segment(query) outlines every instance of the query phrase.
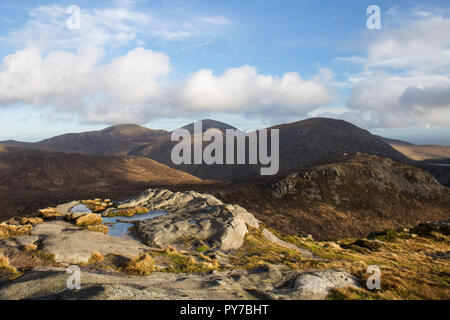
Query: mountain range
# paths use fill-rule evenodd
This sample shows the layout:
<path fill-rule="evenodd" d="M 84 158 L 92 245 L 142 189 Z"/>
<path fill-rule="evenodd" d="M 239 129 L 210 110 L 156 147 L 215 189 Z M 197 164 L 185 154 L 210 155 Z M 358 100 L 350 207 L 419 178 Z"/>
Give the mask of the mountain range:
<path fill-rule="evenodd" d="M 155 160 L 170 167 L 184 171 L 203 179 L 226 180 L 235 180 L 253 178 L 259 176 L 259 165 L 220 165 L 220 171 L 218 165 L 173 165 L 170 155 L 173 147 L 176 143 L 171 141 L 171 133 L 163 130 L 153 130 L 137 125 L 128 124 L 109 127 L 103 130 L 80 133 L 71 133 L 58 136 L 35 143 L 30 143 L 15 141 L 4 141 L 0 144 L 30 149 L 100 155 L 114 154 L 139 156 Z M 274 126 L 269 129 L 279 129 L 280 135 L 280 172 L 302 166 L 306 166 L 328 161 L 344 154 L 365 153 L 385 157 L 393 160 L 408 163 L 412 162 L 409 158 L 378 137 L 346 121 L 323 118 L 313 118 L 288 124 Z M 223 132 L 227 129 L 236 129 L 230 125 L 217 121 L 207 119 L 202 121 L 203 132 L 215 127 Z M 182 128 L 187 129 L 192 132 L 194 124 L 192 123 Z"/>
<path fill-rule="evenodd" d="M 103 197 L 125 198 L 148 187 L 163 187 L 176 191 L 194 190 L 213 194 L 229 203 L 237 203 L 254 213 L 262 221 L 282 231 L 288 225 L 291 232 L 311 233 L 318 238 L 362 235 L 377 226 L 389 228 L 420 223 L 428 219 L 446 218 L 448 204 L 448 189 L 439 184 L 424 170 L 429 172 L 443 185 L 450 186 L 450 167 L 443 164 L 449 163 L 450 155 L 441 152 L 422 161 L 415 159 L 398 146 L 413 148 L 413 144 L 377 136 L 346 121 L 326 118 L 314 118 L 270 127 L 279 130 L 280 144 L 280 171 L 276 176 L 260 177 L 259 165 L 173 165 L 170 155 L 175 142 L 171 142 L 171 131 L 153 130 L 134 124 L 117 125 L 98 131 L 65 134 L 34 143 L 29 143 L 9 140 L 0 142 L 0 181 L 0 205 L 4 208 L 0 215 L 4 217 L 26 214 L 36 209 L 70 200 Z M 203 131 L 214 128 L 224 133 L 226 129 L 236 129 L 232 126 L 213 120 L 202 120 Z M 279 198 L 274 196 L 280 184 L 291 191 Z M 341 182 L 336 182 L 335 172 L 342 173 Z M 194 123 L 182 127 L 192 132 Z M 423 189 L 432 194 L 431 198 L 423 194 Z M 297 187 L 306 183 L 303 191 Z M 316 202 L 317 194 L 322 198 Z"/>

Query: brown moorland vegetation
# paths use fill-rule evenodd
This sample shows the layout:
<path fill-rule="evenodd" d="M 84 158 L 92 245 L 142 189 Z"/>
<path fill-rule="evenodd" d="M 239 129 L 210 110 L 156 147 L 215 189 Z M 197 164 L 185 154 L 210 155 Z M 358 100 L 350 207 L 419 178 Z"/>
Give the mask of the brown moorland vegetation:
<path fill-rule="evenodd" d="M 379 157 L 361 154 L 343 157 L 334 163 L 295 170 L 285 176 L 259 179 L 223 186 L 209 192 L 223 201 L 229 203 L 236 203 L 245 208 L 267 225 L 274 228 L 283 234 L 312 234 L 315 239 L 325 240 L 346 237 L 363 237 L 372 232 L 403 227 L 412 227 L 421 222 L 430 221 L 446 220 L 450 218 L 450 189 L 441 185 L 428 173 L 418 168 Z"/>
<path fill-rule="evenodd" d="M 115 155 L 104 156 L 29 150 L 12 147 L 0 147 L 0 204 L 2 208 L 0 218 L 6 218 L 21 215 L 30 215 L 38 209 L 78 199 L 104 198 L 111 197 L 118 199 L 134 195 L 151 186 L 183 184 L 198 184 L 204 181 L 187 173 L 168 167 L 150 159 L 131 156 Z"/>

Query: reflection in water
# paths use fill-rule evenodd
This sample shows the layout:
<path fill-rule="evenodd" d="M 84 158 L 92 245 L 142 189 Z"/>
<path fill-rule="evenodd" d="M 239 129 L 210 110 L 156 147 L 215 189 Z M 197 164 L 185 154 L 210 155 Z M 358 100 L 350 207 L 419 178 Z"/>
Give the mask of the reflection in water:
<path fill-rule="evenodd" d="M 72 207 L 70 211 L 72 212 L 79 213 L 86 213 L 84 212 L 92 213 L 92 212 L 86 205 L 82 204 L 78 204 L 73 207 Z"/>
<path fill-rule="evenodd" d="M 102 217 L 103 223 L 107 224 L 109 228 L 108 235 L 122 237 L 129 237 L 129 229 L 134 225 L 133 222 L 155 218 L 167 214 L 167 211 L 156 210 L 152 210 L 147 213 L 143 214 L 136 214 L 135 216 L 131 217 L 118 216 L 114 217 Z M 85 204 L 77 204 L 69 211 L 80 213 L 93 213 Z"/>
<path fill-rule="evenodd" d="M 133 226 L 133 222 L 145 220 L 155 218 L 167 214 L 167 211 L 156 210 L 152 210 L 147 213 L 143 214 L 137 214 L 132 217 L 125 217 L 121 216 L 113 217 L 103 217 L 103 222 L 108 225 L 109 229 L 108 234 L 112 236 L 125 237 L 129 237 L 129 229 Z"/>

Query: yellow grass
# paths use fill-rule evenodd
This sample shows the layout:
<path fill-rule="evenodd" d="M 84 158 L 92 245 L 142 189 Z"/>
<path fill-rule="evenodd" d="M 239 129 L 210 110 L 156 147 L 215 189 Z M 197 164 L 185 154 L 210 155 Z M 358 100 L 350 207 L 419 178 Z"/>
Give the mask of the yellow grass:
<path fill-rule="evenodd" d="M 10 262 L 8 258 L 0 252 L 0 279 L 11 280 L 17 278 L 20 274 L 17 270 L 17 269 L 10 265 Z"/>
<path fill-rule="evenodd" d="M 90 264 L 100 262 L 104 260 L 104 256 L 100 253 L 96 251 L 94 252 L 92 252 L 91 259 L 90 257 L 89 262 Z"/>
<path fill-rule="evenodd" d="M 154 261 L 152 257 L 149 253 L 144 253 L 133 259 L 125 266 L 124 271 L 129 274 L 144 276 L 151 274 L 154 270 Z"/>
<path fill-rule="evenodd" d="M 90 225 L 85 228 L 90 231 L 98 232 L 106 234 L 108 234 L 109 230 L 108 226 L 107 226 L 103 224 L 100 224 L 96 225 Z"/>
<path fill-rule="evenodd" d="M 5 238 L 17 236 L 25 235 L 30 233 L 32 229 L 32 225 L 13 225 L 5 223 L 0 223 L 0 238 Z"/>
<path fill-rule="evenodd" d="M 327 246 L 324 242 L 312 241 L 305 241 L 297 237 L 288 236 L 283 239 L 313 251 L 317 256 L 330 260 L 318 266 L 322 268 L 344 268 L 361 279 L 361 289 L 346 288 L 333 291 L 330 295 L 329 299 L 450 299 L 450 260 L 438 258 L 432 259 L 433 255 L 448 252 L 450 248 L 450 237 L 441 234 L 437 237 L 427 237 L 414 236 L 407 237 L 407 232 L 399 232 L 391 231 L 387 236 L 382 236 L 378 238 L 384 240 L 381 246 L 376 250 L 371 250 L 353 245 L 355 239 L 343 239 L 336 242 L 344 249 Z M 366 281 L 369 276 L 366 272 L 369 265 L 378 265 L 381 270 L 381 289 L 373 291 L 367 289 Z"/>

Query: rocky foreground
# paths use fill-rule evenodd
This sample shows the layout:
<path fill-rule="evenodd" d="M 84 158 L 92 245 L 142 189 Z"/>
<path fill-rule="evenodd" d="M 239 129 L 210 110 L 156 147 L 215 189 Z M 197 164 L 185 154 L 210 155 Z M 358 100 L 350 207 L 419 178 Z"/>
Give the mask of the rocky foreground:
<path fill-rule="evenodd" d="M 238 205 L 226 204 L 211 195 L 194 192 L 173 192 L 162 189 L 149 189 L 138 196 L 123 202 L 114 202 L 107 199 L 76 201 L 41 210 L 39 215 L 9 220 L 0 224 L 0 299 L 314 299 L 339 298 L 427 298 L 427 294 L 437 298 L 449 298 L 449 222 L 423 224 L 414 230 L 402 230 L 370 235 L 369 239 L 344 239 L 336 241 L 319 242 L 307 237 L 280 235 L 266 227 L 249 212 Z M 105 218 L 115 216 L 118 220 L 145 214 L 154 210 L 159 210 L 167 213 L 157 217 L 134 221 L 126 236 L 114 236 L 110 234 L 112 226 L 105 222 Z M 378 264 L 386 274 L 387 287 L 377 292 L 372 292 L 365 288 L 367 265 Z M 81 289 L 69 290 L 66 283 L 70 275 L 66 271 L 71 264 L 81 268 Z M 396 270 L 405 273 L 404 279 L 398 278 Z M 412 292 L 410 296 L 403 294 L 410 285 Z M 85 212 L 73 209 L 84 204 Z M 427 288 L 433 288 L 430 294 Z"/>

